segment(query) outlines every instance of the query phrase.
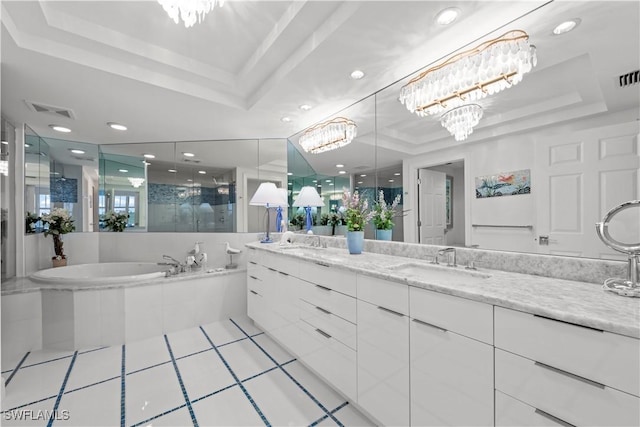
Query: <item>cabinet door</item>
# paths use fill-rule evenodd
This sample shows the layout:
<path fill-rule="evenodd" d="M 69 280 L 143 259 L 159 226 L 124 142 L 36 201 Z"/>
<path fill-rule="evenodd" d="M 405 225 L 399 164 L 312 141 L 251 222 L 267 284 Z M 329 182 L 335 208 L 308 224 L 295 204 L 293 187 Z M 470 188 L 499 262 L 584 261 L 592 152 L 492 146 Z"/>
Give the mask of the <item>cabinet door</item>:
<path fill-rule="evenodd" d="M 383 425 L 394 426 L 409 426 L 409 318 L 401 313 L 393 312 L 382 306 L 378 306 L 359 300 L 357 304 L 357 344 L 358 404 Z"/>
<path fill-rule="evenodd" d="M 413 318 L 410 325 L 411 389 L 411 426 L 437 426 L 448 425 L 480 426 L 493 425 L 493 346 L 468 338 Z"/>
<path fill-rule="evenodd" d="M 297 305 L 301 280 L 288 274 L 278 271 L 274 278 L 275 297 L 273 311 L 274 309 L 274 326 L 271 332 L 274 338 L 291 351 L 295 349 L 296 345 L 299 340 L 298 327 L 297 323 L 299 319 L 298 309 Z"/>

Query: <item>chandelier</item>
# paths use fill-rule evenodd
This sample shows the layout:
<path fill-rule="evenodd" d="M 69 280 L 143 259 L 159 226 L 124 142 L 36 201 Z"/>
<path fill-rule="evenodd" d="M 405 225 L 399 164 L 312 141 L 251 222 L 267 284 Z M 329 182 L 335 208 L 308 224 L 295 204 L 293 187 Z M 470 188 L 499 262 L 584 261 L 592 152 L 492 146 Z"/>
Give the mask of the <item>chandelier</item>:
<path fill-rule="evenodd" d="M 317 124 L 306 130 L 299 140 L 301 147 L 307 152 L 315 154 L 339 148 L 351 143 L 357 132 L 357 127 L 354 121 L 342 117 L 338 117 L 331 120 Z"/>
<path fill-rule="evenodd" d="M 217 3 L 221 8 L 223 5 L 225 0 L 158 0 L 171 19 L 177 24 L 179 23 L 179 18 L 181 17 L 186 28 L 193 26 L 196 22 L 201 23 L 207 13 L 214 9 Z"/>
<path fill-rule="evenodd" d="M 143 178 L 129 177 L 128 179 L 131 184 L 134 188 L 138 188 L 144 183 L 145 179 Z"/>
<path fill-rule="evenodd" d="M 530 72 L 537 62 L 535 46 L 529 44 L 529 37 L 525 31 L 515 30 L 483 43 L 473 49 L 454 55 L 441 64 L 428 69 L 407 83 L 401 90 L 399 100 L 410 111 L 422 117 L 441 113 L 447 109 L 454 108 L 469 102 L 475 102 L 485 97 L 499 92 L 520 82 L 524 74 Z"/>
<path fill-rule="evenodd" d="M 456 141 L 463 141 L 473 132 L 473 128 L 478 124 L 483 114 L 483 110 L 481 106 L 476 104 L 469 104 L 454 108 L 441 116 L 441 123 L 454 137 Z"/>

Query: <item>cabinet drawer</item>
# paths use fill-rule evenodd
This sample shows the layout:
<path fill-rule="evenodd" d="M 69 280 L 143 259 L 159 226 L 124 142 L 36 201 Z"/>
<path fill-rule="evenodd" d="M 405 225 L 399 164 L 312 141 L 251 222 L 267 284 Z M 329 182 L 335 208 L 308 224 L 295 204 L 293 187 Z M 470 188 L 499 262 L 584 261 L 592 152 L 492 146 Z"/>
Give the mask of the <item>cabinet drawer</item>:
<path fill-rule="evenodd" d="M 405 284 L 396 282 L 388 281 L 373 277 L 362 275 L 357 275 L 357 295 L 358 300 L 365 301 L 374 305 L 388 309 L 405 315 L 409 315 L 409 286 Z"/>
<path fill-rule="evenodd" d="M 513 310 L 495 307 L 495 346 L 523 356 L 555 367 L 640 397 L 640 340 L 633 338 L 583 327 L 549 319 Z"/>
<path fill-rule="evenodd" d="M 493 344 L 493 306 L 491 305 L 458 297 L 426 290 L 419 288 L 409 287 L 410 317 L 429 323 L 442 328 L 486 343 Z"/>
<path fill-rule="evenodd" d="M 574 425 L 623 426 L 640 426 L 640 398 L 605 386 L 600 386 L 569 374 L 560 372 L 556 369 L 499 349 L 495 349 L 495 388 L 521 401 Z"/>
<path fill-rule="evenodd" d="M 495 395 L 495 407 L 496 427 L 511 427 L 515 426 L 530 427 L 554 427 L 563 426 L 562 421 L 555 419 L 553 415 L 542 412 L 540 410 L 530 406 L 501 392 L 496 390 Z"/>
<path fill-rule="evenodd" d="M 356 380 L 356 352 L 338 341 L 325 335 L 315 327 L 301 320 L 300 325 L 300 339 L 301 345 L 305 350 L 300 355 L 299 359 L 327 381 L 333 387 L 344 394 L 347 397 L 355 401 L 357 397 Z"/>
<path fill-rule="evenodd" d="M 300 297 L 309 303 L 313 305 L 321 307 L 342 318 L 354 323 L 356 322 L 356 298 L 337 292 L 323 286 L 319 286 L 312 283 L 301 281 L 300 290 Z"/>
<path fill-rule="evenodd" d="M 264 294 L 265 288 L 265 281 L 264 272 L 261 271 L 260 268 L 253 271 L 247 271 L 247 287 L 249 290 L 253 290 L 260 294 Z"/>
<path fill-rule="evenodd" d="M 301 299 L 299 300 L 300 318 L 315 327 L 327 333 L 337 340 L 356 351 L 356 328 L 355 324 L 349 322 L 329 312 L 320 306 L 313 305 Z"/>
<path fill-rule="evenodd" d="M 320 285 L 344 294 L 352 296 L 356 296 L 356 274 L 353 272 L 325 265 L 325 264 L 313 262 L 299 262 L 299 277 L 309 282 Z"/>
<path fill-rule="evenodd" d="M 253 265 L 260 264 L 261 262 L 261 258 L 264 253 L 264 251 L 249 247 L 247 247 L 247 264 L 249 265 Z"/>
<path fill-rule="evenodd" d="M 287 275 L 298 276 L 298 263 L 295 259 L 285 256 L 275 254 L 267 253 L 263 253 L 261 260 L 261 264 L 270 270 L 278 272 L 282 274 Z"/>

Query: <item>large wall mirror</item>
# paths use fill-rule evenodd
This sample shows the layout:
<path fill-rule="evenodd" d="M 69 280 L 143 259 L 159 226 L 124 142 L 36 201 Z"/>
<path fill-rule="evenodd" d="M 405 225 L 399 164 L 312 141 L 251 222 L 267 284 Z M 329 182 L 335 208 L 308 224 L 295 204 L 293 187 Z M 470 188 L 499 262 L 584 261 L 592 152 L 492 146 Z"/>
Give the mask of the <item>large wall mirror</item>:
<path fill-rule="evenodd" d="M 398 101 L 401 88 L 422 71 L 440 62 L 441 58 L 424 58 L 424 69 L 393 84 L 349 109 L 358 122 L 356 111 L 373 111 L 366 121 L 372 124 L 358 127 L 358 136 L 348 147 L 316 155 L 304 153 L 293 136 L 290 141 L 314 171 L 337 177 L 335 164 L 350 163 L 351 188 L 359 185 L 375 189 L 398 185 L 395 178 L 400 178 L 405 212 L 403 233 L 394 228 L 394 240 L 461 246 L 477 246 L 488 249 L 620 260 L 624 256 L 607 249 L 597 238 L 594 226 L 610 208 L 622 202 L 640 198 L 639 155 L 640 85 L 625 83 L 624 75 L 640 69 L 640 5 L 636 2 L 616 2 L 615 7 L 606 2 L 551 2 L 482 38 L 459 48 L 465 50 L 515 29 L 524 29 L 537 49 L 538 65 L 517 85 L 478 101 L 484 115 L 468 140 L 458 141 L 440 124 L 440 117 L 417 117 Z M 552 34 L 554 25 L 579 16 L 582 20 L 573 31 L 559 35 Z M 496 183 L 512 189 L 511 194 L 486 196 L 484 189 Z M 437 193 L 427 189 L 425 183 L 437 181 Z M 433 204 L 443 205 L 442 214 L 433 214 Z M 526 182 L 518 187 L 509 181 Z M 355 168 L 372 173 L 355 173 Z"/>

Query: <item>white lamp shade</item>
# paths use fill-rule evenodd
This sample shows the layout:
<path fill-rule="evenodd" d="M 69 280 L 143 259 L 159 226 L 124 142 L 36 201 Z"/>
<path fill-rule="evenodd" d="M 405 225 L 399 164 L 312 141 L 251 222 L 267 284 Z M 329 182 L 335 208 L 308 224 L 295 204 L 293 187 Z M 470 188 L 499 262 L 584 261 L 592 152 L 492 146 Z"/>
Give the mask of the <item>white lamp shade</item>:
<path fill-rule="evenodd" d="M 251 199 L 248 205 L 257 206 L 278 206 L 282 201 L 282 197 L 281 193 L 276 186 L 275 183 L 266 182 L 260 184 L 260 185 Z"/>
<path fill-rule="evenodd" d="M 301 190 L 293 204 L 294 207 L 304 207 L 309 206 L 320 207 L 325 205 L 322 199 L 315 188 L 311 186 L 304 186 Z"/>
<path fill-rule="evenodd" d="M 288 207 L 288 190 L 284 188 L 278 188 L 278 190 L 281 194 L 281 200 L 278 204 L 278 206 L 283 207 Z"/>

